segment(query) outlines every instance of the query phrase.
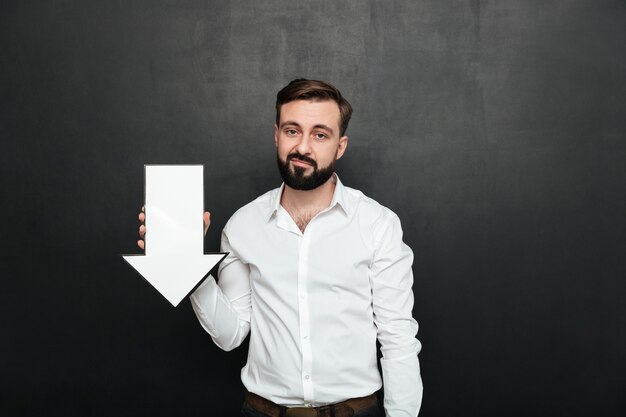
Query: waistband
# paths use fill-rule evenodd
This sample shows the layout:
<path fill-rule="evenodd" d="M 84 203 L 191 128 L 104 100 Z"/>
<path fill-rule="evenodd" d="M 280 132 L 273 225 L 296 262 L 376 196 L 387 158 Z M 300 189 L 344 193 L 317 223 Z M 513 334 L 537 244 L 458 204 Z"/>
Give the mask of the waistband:
<path fill-rule="evenodd" d="M 377 396 L 375 392 L 369 396 L 350 399 L 342 402 L 319 407 L 284 407 L 257 395 L 247 391 L 245 398 L 246 403 L 255 410 L 271 417 L 350 417 L 354 414 L 374 405 L 377 404 Z"/>

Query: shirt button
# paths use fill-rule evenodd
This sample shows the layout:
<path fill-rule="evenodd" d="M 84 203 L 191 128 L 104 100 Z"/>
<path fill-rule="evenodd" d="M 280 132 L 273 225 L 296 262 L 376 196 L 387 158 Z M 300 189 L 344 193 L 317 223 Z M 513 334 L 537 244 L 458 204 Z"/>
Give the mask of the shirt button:
<path fill-rule="evenodd" d="M 303 338 L 304 339 L 308 339 L 308 335 L 304 335 Z"/>
<path fill-rule="evenodd" d="M 305 299 L 305 295 L 304 294 L 300 294 L 300 299 L 304 300 Z"/>
<path fill-rule="evenodd" d="M 308 380 L 310 379 L 310 375 L 305 375 L 305 379 Z"/>
<path fill-rule="evenodd" d="M 312 407 L 312 404 L 307 403 L 306 402 L 305 407 L 310 407 L 308 408 Z"/>

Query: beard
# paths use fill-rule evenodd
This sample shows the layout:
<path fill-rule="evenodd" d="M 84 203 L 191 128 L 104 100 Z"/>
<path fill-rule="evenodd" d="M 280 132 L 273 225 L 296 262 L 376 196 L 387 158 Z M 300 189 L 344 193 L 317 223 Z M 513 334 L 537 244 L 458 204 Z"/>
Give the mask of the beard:
<path fill-rule="evenodd" d="M 277 153 L 277 162 L 280 174 L 283 181 L 287 186 L 297 190 L 312 190 L 322 185 L 331 177 L 335 170 L 335 158 L 328 166 L 318 169 L 317 163 L 312 159 L 298 153 L 293 153 L 288 155 L 286 161 L 282 161 Z M 292 171 L 289 163 L 293 157 L 311 164 L 313 171 L 310 175 L 305 175 L 306 168 L 294 166 Z"/>

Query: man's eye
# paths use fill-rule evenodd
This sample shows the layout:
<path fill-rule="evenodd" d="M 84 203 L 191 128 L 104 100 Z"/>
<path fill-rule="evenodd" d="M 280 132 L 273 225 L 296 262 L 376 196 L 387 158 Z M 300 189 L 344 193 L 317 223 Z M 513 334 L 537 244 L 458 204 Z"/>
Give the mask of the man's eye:
<path fill-rule="evenodd" d="M 319 140 L 323 140 L 327 138 L 327 135 L 323 133 L 316 133 L 315 136 L 316 139 Z"/>
<path fill-rule="evenodd" d="M 287 129 L 286 132 L 287 134 L 292 136 L 297 134 L 297 131 L 294 129 Z"/>

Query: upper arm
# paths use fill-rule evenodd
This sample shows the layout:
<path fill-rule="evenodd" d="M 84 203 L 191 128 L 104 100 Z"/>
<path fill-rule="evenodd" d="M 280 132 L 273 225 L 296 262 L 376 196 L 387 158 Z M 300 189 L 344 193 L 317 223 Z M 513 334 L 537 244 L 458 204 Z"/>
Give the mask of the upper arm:
<path fill-rule="evenodd" d="M 374 318 L 383 355 L 386 359 L 390 359 L 416 353 L 420 348 L 419 342 L 415 338 L 418 328 L 417 323 L 412 316 L 412 311 L 414 300 L 412 287 L 413 283 L 412 265 L 413 261 L 413 252 L 402 240 L 403 233 L 398 217 L 387 209 L 379 218 L 374 226 L 374 255 L 370 270 L 370 277 L 372 288 Z"/>

